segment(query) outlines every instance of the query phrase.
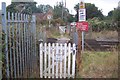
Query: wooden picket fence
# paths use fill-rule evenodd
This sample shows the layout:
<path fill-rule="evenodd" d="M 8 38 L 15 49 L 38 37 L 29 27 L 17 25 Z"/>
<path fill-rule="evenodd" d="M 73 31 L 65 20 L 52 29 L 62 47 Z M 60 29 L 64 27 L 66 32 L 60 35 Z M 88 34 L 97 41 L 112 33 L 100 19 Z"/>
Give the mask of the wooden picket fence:
<path fill-rule="evenodd" d="M 76 46 L 75 44 L 71 45 L 69 42 L 69 44 L 65 43 L 66 44 L 52 43 L 53 44 L 47 43 L 49 44 L 45 43 L 40 43 L 39 48 L 40 51 L 39 52 L 40 56 L 39 54 L 40 58 L 40 78 L 74 78 L 75 76 L 75 68 L 76 52 Z"/>

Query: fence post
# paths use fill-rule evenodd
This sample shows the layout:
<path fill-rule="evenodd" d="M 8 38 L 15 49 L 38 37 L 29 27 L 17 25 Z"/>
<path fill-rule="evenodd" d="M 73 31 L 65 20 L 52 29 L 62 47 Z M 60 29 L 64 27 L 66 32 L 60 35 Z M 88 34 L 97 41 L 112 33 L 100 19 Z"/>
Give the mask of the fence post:
<path fill-rule="evenodd" d="M 5 59 L 4 63 L 5 61 L 4 66 L 5 64 L 5 70 L 2 71 L 6 71 L 5 72 L 6 75 L 3 74 L 3 76 L 6 76 L 6 78 L 9 78 L 9 68 L 8 55 L 8 44 L 7 33 L 7 29 L 6 22 L 7 24 L 6 17 L 6 3 L 4 2 L 2 2 L 2 34 L 3 32 L 2 38 L 4 45 L 2 48 L 4 48 L 1 50 L 4 50 L 3 53 L 5 56 L 4 61 Z"/>

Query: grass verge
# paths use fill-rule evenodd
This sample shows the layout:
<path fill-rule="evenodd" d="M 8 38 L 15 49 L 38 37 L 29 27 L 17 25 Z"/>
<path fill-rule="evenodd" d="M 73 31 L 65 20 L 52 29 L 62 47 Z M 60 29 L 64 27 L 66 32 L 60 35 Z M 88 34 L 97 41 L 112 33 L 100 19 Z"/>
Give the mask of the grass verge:
<path fill-rule="evenodd" d="M 82 67 L 80 73 L 79 71 L 77 77 L 80 78 L 118 78 L 118 52 L 114 52 L 116 51 L 112 52 L 86 52 L 82 54 Z"/>

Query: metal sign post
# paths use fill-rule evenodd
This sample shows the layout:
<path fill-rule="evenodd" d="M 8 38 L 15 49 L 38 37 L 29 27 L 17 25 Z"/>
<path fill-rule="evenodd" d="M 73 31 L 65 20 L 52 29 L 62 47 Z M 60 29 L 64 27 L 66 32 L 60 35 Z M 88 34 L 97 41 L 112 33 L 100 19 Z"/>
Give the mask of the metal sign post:
<path fill-rule="evenodd" d="M 82 53 L 84 50 L 84 31 L 82 31 Z"/>

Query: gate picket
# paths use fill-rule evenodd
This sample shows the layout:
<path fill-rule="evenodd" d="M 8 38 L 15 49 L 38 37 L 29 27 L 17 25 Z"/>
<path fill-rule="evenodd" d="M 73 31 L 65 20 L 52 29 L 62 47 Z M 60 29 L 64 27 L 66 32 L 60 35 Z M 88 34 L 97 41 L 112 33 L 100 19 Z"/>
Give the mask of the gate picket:
<path fill-rule="evenodd" d="M 64 60 L 60 60 L 60 78 L 62 78 L 62 61 Z M 62 58 L 62 44 L 60 44 L 60 58 Z"/>
<path fill-rule="evenodd" d="M 65 42 L 64 47 L 64 78 L 66 78 L 66 58 L 67 48 L 67 44 Z"/>
<path fill-rule="evenodd" d="M 70 55 L 71 51 L 71 46 L 69 42 L 68 47 L 68 54 L 69 52 L 68 57 L 68 77 L 70 77 L 70 57 L 71 53 Z"/>
<path fill-rule="evenodd" d="M 51 60 L 50 59 L 51 53 L 50 52 L 51 46 L 49 42 L 48 47 L 48 69 L 50 66 Z M 50 78 L 50 70 L 49 68 L 48 74 L 48 78 Z"/>
<path fill-rule="evenodd" d="M 55 44 L 53 42 L 52 47 L 52 78 L 54 78 L 54 58 L 55 48 Z"/>
<path fill-rule="evenodd" d="M 75 46 L 77 45 L 73 44 L 73 49 L 74 51 L 72 55 L 73 56 L 72 63 L 72 75 L 73 79 L 75 75 L 75 59 L 76 55 L 75 57 L 76 53 L 76 47 Z"/>
<path fill-rule="evenodd" d="M 58 78 L 58 64 L 57 60 L 59 48 L 58 50 L 58 42 L 56 45 L 56 58 L 55 56 L 56 60 L 56 78 Z"/>
<path fill-rule="evenodd" d="M 40 52 L 40 78 L 43 78 L 43 60 L 42 62 L 43 58 L 43 48 L 42 50 L 43 44 L 41 43 L 39 47 L 40 49 L 39 48 Z"/>
<path fill-rule="evenodd" d="M 46 63 L 47 56 L 47 52 L 46 54 L 47 50 L 46 52 L 47 48 L 47 44 L 45 42 L 44 46 L 45 50 L 44 51 L 44 68 L 45 72 L 43 73 L 45 78 L 46 78 L 46 75 L 47 71 L 46 73 L 47 61 Z"/>

